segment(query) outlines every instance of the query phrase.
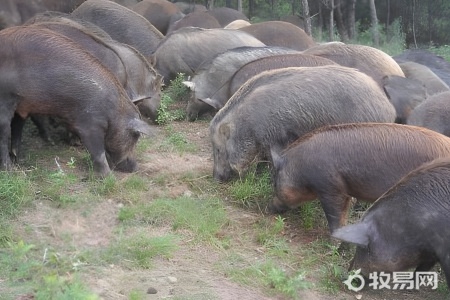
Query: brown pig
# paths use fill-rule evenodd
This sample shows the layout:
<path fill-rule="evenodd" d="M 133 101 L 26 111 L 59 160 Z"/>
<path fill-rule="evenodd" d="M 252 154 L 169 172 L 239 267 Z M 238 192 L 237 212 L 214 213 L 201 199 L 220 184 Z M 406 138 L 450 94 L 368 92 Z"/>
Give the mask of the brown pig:
<path fill-rule="evenodd" d="M 273 210 L 278 211 L 288 208 L 294 208 L 304 202 L 319 199 L 326 216 L 331 233 L 345 224 L 351 197 L 355 197 L 359 200 L 373 202 L 404 176 L 422 164 L 443 157 L 450 157 L 450 138 L 428 129 L 407 125 L 383 123 L 357 123 L 325 126 L 302 137 L 293 143 L 280 155 L 272 150 L 272 157 L 274 168 L 274 183 L 276 194 L 272 204 Z"/>

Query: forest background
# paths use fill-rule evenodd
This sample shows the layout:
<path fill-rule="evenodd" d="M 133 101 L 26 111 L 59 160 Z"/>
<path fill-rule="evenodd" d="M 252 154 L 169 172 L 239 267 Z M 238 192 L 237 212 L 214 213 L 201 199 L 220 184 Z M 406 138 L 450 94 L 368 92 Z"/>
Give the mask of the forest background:
<path fill-rule="evenodd" d="M 298 25 L 320 42 L 325 41 L 340 41 L 348 43 L 358 42 L 382 48 L 387 45 L 392 45 L 396 48 L 435 48 L 450 44 L 450 1 L 446 0 L 314 0 L 205 0 L 205 3 L 197 3 L 209 6 L 225 6 L 240 10 L 249 17 L 252 23 L 268 20 L 293 20 L 297 19 Z M 387 52 L 397 52 L 401 49 L 388 49 Z"/>

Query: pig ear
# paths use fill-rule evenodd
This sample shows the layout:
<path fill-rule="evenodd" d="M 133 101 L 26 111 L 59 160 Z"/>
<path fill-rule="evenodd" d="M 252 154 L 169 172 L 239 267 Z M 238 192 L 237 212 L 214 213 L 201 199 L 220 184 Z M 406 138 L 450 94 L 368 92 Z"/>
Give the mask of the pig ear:
<path fill-rule="evenodd" d="M 142 120 L 134 118 L 134 119 L 129 122 L 129 127 L 130 129 L 145 135 L 149 136 L 154 135 L 154 130 L 152 127 Z"/>
<path fill-rule="evenodd" d="M 223 104 L 215 99 L 207 98 L 203 99 L 198 99 L 200 100 L 207 104 L 211 106 L 215 109 L 218 110 L 222 108 L 223 106 Z"/>
<path fill-rule="evenodd" d="M 369 239 L 368 228 L 367 224 L 360 222 L 360 223 L 348 225 L 337 229 L 332 234 L 333 237 L 344 241 L 362 246 L 367 247 L 369 243 Z"/>
<path fill-rule="evenodd" d="M 280 153 L 281 153 L 281 149 L 280 149 L 276 147 L 271 147 L 270 149 L 272 162 L 273 166 L 275 169 L 279 169 L 282 165 L 284 161 L 284 160 Z"/>
<path fill-rule="evenodd" d="M 183 81 L 182 83 L 190 89 L 190 90 L 195 91 L 195 83 L 191 81 Z"/>

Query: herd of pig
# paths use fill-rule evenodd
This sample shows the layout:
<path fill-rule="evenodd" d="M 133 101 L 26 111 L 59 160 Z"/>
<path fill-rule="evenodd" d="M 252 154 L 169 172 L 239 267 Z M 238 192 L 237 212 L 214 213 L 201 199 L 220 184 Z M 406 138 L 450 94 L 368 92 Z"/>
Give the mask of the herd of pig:
<path fill-rule="evenodd" d="M 23 125 L 29 116 L 48 139 L 48 118 L 64 124 L 69 131 L 77 135 L 90 154 L 95 172 L 104 177 L 113 170 L 132 172 L 138 168 L 132 151 L 141 134 L 152 134 L 160 103 L 161 90 L 179 73 L 184 73 L 190 92 L 186 110 L 188 120 L 193 121 L 207 113 L 212 117 L 209 127 L 213 153 L 213 177 L 222 183 L 244 174 L 253 163 L 270 161 L 275 196 L 269 206 L 271 211 L 279 213 L 315 199 L 320 200 L 332 237 L 358 245 L 351 267 L 366 275 L 375 271 L 395 272 L 413 268 L 417 271 L 427 271 L 439 262 L 450 287 L 450 217 L 450 95 L 450 63 L 424 50 L 408 51 L 394 58 L 373 47 L 336 42 L 317 44 L 298 27 L 286 22 L 274 21 L 251 24 L 237 12 L 230 18 L 225 11 L 207 18 L 202 9 L 185 14 L 176 9 L 166 0 L 145 0 L 128 6 L 107 0 L 86 0 L 69 12 L 46 11 L 36 14 L 21 23 L 0 30 L 0 168 L 10 170 L 19 156 Z M 346 225 L 347 215 L 352 198 L 373 203 L 358 223 Z M 145 17 L 153 9 L 162 20 L 164 4 L 175 11 L 163 24 Z M 210 22 L 212 17 L 220 26 L 202 25 L 201 20 Z M 200 18 L 193 13 L 204 14 Z"/>

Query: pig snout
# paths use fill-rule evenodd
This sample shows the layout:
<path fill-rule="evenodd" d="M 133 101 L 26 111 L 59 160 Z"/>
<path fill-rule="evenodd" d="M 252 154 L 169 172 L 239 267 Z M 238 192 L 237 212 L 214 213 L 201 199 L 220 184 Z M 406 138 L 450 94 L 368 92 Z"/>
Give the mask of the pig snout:
<path fill-rule="evenodd" d="M 131 158 L 126 158 L 126 159 L 118 163 L 115 167 L 115 169 L 121 172 L 132 173 L 136 171 L 138 169 L 136 160 Z"/>

